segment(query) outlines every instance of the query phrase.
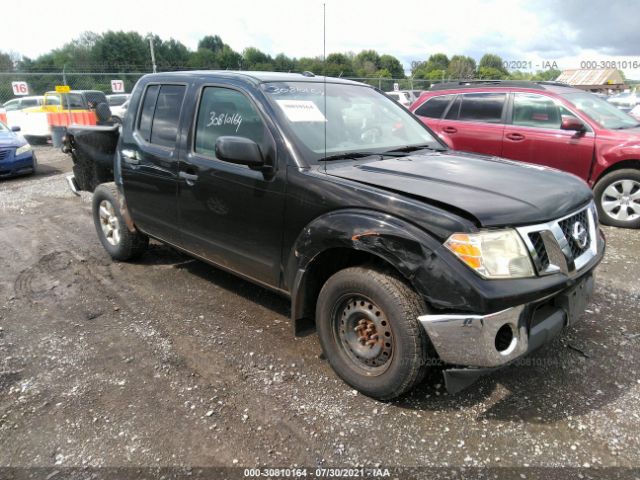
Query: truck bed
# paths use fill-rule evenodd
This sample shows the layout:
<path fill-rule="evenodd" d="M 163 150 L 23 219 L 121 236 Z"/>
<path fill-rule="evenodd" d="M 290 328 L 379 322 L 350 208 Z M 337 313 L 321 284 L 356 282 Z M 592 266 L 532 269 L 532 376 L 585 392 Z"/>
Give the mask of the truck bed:
<path fill-rule="evenodd" d="M 93 192 L 98 184 L 113 181 L 114 159 L 120 132 L 118 126 L 70 126 L 67 130 L 63 146 L 63 150 L 71 155 L 74 163 L 73 170 L 76 189 Z"/>

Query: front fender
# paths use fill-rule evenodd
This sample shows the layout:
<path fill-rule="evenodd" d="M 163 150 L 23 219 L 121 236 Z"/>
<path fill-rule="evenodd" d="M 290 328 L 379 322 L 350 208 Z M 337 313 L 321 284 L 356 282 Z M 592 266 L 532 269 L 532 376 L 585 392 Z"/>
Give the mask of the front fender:
<path fill-rule="evenodd" d="M 428 233 L 409 222 L 381 212 L 358 209 L 345 209 L 326 214 L 317 218 L 304 228 L 294 244 L 287 262 L 286 276 L 292 299 L 292 320 L 298 333 L 309 326 L 307 320 L 315 314 L 309 306 L 316 303 L 308 295 L 317 294 L 316 289 L 308 287 L 314 283 L 310 275 L 311 268 L 325 252 L 332 249 L 347 249 L 368 253 L 382 260 L 398 271 L 429 304 L 439 308 L 449 308 L 465 306 L 473 294 L 449 263 L 441 257 L 442 245 Z M 301 322 L 305 328 L 298 327 Z"/>
<path fill-rule="evenodd" d="M 306 270 L 318 255 L 331 248 L 345 248 L 368 252 L 387 261 L 409 279 L 418 267 L 440 244 L 432 237 L 414 225 L 410 223 L 381 212 L 358 209 L 346 209 L 329 213 L 317 218 L 305 227 L 297 239 L 287 261 L 287 278 L 291 281 L 298 270 Z"/>

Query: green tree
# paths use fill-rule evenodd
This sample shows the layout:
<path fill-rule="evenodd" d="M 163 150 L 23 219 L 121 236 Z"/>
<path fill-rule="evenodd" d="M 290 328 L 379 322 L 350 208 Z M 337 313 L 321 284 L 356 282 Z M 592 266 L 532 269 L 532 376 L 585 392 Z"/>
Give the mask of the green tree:
<path fill-rule="evenodd" d="M 190 58 L 190 52 L 184 44 L 171 38 L 167 41 L 164 41 L 159 38 L 154 36 L 154 47 L 157 65 L 162 69 L 178 69 L 187 65 Z"/>
<path fill-rule="evenodd" d="M 374 74 L 379 68 L 380 57 L 375 50 L 363 50 L 354 57 L 354 66 L 357 75 L 362 77 L 375 76 Z"/>
<path fill-rule="evenodd" d="M 555 81 L 559 77 L 562 72 L 560 70 L 552 69 L 546 70 L 540 70 L 533 74 L 530 79 L 534 80 L 545 81 Z"/>
<path fill-rule="evenodd" d="M 492 79 L 496 80 L 509 78 L 509 74 L 502 70 L 492 67 L 481 66 L 478 70 L 478 77 L 481 79 Z"/>
<path fill-rule="evenodd" d="M 446 54 L 442 53 L 437 53 L 431 55 L 428 59 L 425 67 L 427 72 L 435 70 L 442 70 L 446 71 L 448 67 L 450 62 Z"/>
<path fill-rule="evenodd" d="M 114 72 L 123 72 L 138 68 L 149 68 L 151 63 L 148 43 L 138 32 L 108 31 L 97 39 L 93 48 L 94 57 L 102 66 L 103 70 Z"/>
<path fill-rule="evenodd" d="M 479 73 L 483 68 L 487 76 L 491 71 L 495 75 L 496 70 L 501 75 L 506 78 L 508 75 L 508 73 L 504 66 L 503 59 L 499 56 L 494 54 L 486 53 L 481 59 L 479 63 Z M 483 76 L 484 79 L 489 77 Z"/>
<path fill-rule="evenodd" d="M 260 50 L 254 47 L 249 47 L 244 50 L 242 55 L 243 59 L 243 68 L 250 70 L 261 70 L 265 69 L 269 70 L 272 66 L 273 59 L 271 57 Z"/>
<path fill-rule="evenodd" d="M 395 78 L 399 79 L 405 77 L 404 69 L 400 61 L 395 57 L 391 55 L 385 54 L 380 56 L 378 64 L 380 69 L 386 70 L 391 74 L 391 78 Z"/>
<path fill-rule="evenodd" d="M 295 60 L 287 56 L 283 53 L 279 53 L 273 60 L 273 66 L 276 71 L 284 72 L 288 72 L 294 70 L 295 66 Z"/>
<path fill-rule="evenodd" d="M 302 57 L 296 61 L 295 70 L 302 72 L 307 71 L 311 72 L 315 74 L 322 74 L 324 69 L 324 65 L 322 57 Z"/>
<path fill-rule="evenodd" d="M 353 65 L 353 61 L 351 57 L 345 54 L 339 53 L 332 53 L 326 56 L 326 73 L 330 76 L 355 76 L 355 73 Z"/>
<path fill-rule="evenodd" d="M 216 60 L 219 67 L 223 69 L 238 70 L 242 68 L 242 55 L 232 49 L 232 48 L 225 44 L 221 50 L 216 53 Z"/>
<path fill-rule="evenodd" d="M 218 61 L 218 56 L 214 52 L 207 48 L 199 48 L 196 52 L 192 52 L 190 55 L 187 63 L 188 67 L 195 69 L 216 69 L 220 68 Z"/>
<path fill-rule="evenodd" d="M 10 72 L 14 70 L 14 63 L 12 58 L 10 54 L 4 52 L 0 52 L 0 71 L 5 72 Z"/>
<path fill-rule="evenodd" d="M 222 40 L 218 35 L 212 35 L 214 36 L 209 35 L 204 37 L 199 41 L 198 46 L 198 50 L 203 49 L 207 49 L 215 53 L 220 52 L 225 45 Z"/>
<path fill-rule="evenodd" d="M 475 76 L 476 66 L 475 60 L 471 57 L 459 55 L 454 55 L 451 59 L 447 68 L 447 76 L 452 79 L 470 79 Z"/>

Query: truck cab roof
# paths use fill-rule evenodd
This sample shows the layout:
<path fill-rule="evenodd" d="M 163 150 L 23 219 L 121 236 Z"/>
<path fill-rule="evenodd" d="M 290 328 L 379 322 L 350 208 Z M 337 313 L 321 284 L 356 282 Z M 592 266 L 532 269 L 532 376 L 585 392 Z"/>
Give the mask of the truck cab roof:
<path fill-rule="evenodd" d="M 310 72 L 298 73 L 254 71 L 209 70 L 208 70 L 197 70 L 193 71 L 188 71 L 166 72 L 146 75 L 142 78 L 148 81 L 158 80 L 177 79 L 198 77 L 206 79 L 224 78 L 233 79 L 243 81 L 257 85 L 261 83 L 274 82 L 310 82 L 317 83 L 326 81 L 330 83 L 336 83 L 369 86 L 363 83 L 336 77 L 327 77 L 316 75 Z"/>

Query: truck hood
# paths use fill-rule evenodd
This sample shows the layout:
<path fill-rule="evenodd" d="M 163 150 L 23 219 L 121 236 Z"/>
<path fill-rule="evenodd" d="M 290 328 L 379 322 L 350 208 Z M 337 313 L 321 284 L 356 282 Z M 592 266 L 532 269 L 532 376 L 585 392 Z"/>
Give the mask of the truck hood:
<path fill-rule="evenodd" d="M 573 175 L 545 167 L 498 158 L 452 151 L 437 152 L 380 160 L 328 163 L 326 174 L 410 195 L 436 205 L 446 205 L 465 212 L 474 217 L 482 227 L 512 226 L 542 223 L 568 214 L 589 202 L 593 194 L 585 182 Z"/>

